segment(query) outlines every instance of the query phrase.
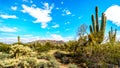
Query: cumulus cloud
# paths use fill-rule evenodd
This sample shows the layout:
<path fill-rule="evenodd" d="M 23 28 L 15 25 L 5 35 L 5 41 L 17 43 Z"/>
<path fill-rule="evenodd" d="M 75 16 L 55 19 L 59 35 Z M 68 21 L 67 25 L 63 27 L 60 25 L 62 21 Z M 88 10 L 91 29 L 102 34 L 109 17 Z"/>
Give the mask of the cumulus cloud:
<path fill-rule="evenodd" d="M 11 9 L 15 11 L 16 9 L 17 11 L 17 6 L 11 6 Z"/>
<path fill-rule="evenodd" d="M 120 26 L 120 6 L 116 5 L 112 5 L 114 6 L 110 6 L 105 12 L 106 16 L 107 16 L 107 20 L 111 21 L 118 26 Z"/>
<path fill-rule="evenodd" d="M 0 26 L 0 31 L 3 32 L 17 32 L 18 29 L 16 27 L 12 27 L 2 26 L 1 28 Z"/>
<path fill-rule="evenodd" d="M 52 19 L 52 17 L 50 15 L 52 8 L 53 10 L 53 5 L 50 6 L 48 3 L 44 3 L 44 7 L 42 8 L 36 8 L 27 6 L 23 4 L 22 6 L 23 8 L 22 12 L 24 13 L 28 13 L 28 14 L 36 19 L 34 22 L 35 23 L 41 23 L 42 27 L 41 25 L 41 28 L 46 28 L 47 27 L 47 23 L 51 21 Z"/>
<path fill-rule="evenodd" d="M 58 24 L 54 24 L 56 25 L 52 26 L 52 28 L 58 28 L 60 26 Z"/>
<path fill-rule="evenodd" d="M 6 15 L 8 14 L 5 15 L 1 14 L 0 17 L 4 19 L 10 19 L 8 18 L 15 19 L 18 17 L 15 15 Z"/>

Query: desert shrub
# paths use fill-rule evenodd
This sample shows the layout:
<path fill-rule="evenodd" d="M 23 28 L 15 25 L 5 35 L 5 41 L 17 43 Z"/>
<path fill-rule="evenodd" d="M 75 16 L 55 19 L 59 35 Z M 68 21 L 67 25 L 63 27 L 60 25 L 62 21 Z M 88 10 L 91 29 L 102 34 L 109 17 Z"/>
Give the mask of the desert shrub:
<path fill-rule="evenodd" d="M 45 68 L 46 64 L 45 62 L 39 62 L 36 67 L 37 68 Z"/>
<path fill-rule="evenodd" d="M 78 68 L 77 65 L 73 64 L 68 64 L 68 68 Z"/>
<path fill-rule="evenodd" d="M 104 43 L 106 44 L 101 44 L 97 45 L 99 44 L 93 46 L 93 45 L 88 46 L 84 47 L 82 52 L 81 53 L 81 57 L 83 57 L 78 60 L 85 60 L 80 62 L 86 63 L 89 67 L 89 65 L 93 65 L 93 64 L 101 62 L 105 63 L 118 65 L 120 62 L 120 53 L 119 48 L 120 50 L 120 45 L 117 44 L 113 45 L 109 44 L 111 43 Z"/>
<path fill-rule="evenodd" d="M 2 43 L 0 43 L 0 52 L 4 52 L 8 53 L 10 49 L 10 45 Z"/>
<path fill-rule="evenodd" d="M 70 58 L 68 57 L 62 57 L 61 62 L 62 63 L 64 64 L 68 64 L 70 62 Z"/>
<path fill-rule="evenodd" d="M 15 57 L 16 58 L 20 56 L 30 56 L 34 53 L 33 52 L 29 47 L 21 45 L 14 45 L 13 47 L 12 45 L 9 53 L 11 54 L 11 57 Z"/>
<path fill-rule="evenodd" d="M 44 59 L 49 60 L 54 59 L 56 58 L 52 55 L 47 54 L 45 53 L 41 53 L 40 56 L 39 54 L 37 58 L 40 59 Z"/>
<path fill-rule="evenodd" d="M 59 63 L 55 60 L 49 60 L 51 61 L 44 63 L 46 62 L 40 62 L 38 65 L 37 63 L 37 68 L 59 68 Z"/>
<path fill-rule="evenodd" d="M 59 68 L 59 65 L 57 61 L 55 60 L 51 60 L 45 64 L 48 66 L 46 67 L 51 68 Z"/>
<path fill-rule="evenodd" d="M 37 46 L 34 47 L 35 50 L 39 52 L 49 52 L 47 51 L 51 50 L 51 46 L 50 42 L 47 42 L 43 45 L 41 45 L 41 44 Z"/>
<path fill-rule="evenodd" d="M 64 55 L 64 54 L 59 51 L 58 51 L 54 53 L 54 56 L 57 58 L 61 59 Z"/>

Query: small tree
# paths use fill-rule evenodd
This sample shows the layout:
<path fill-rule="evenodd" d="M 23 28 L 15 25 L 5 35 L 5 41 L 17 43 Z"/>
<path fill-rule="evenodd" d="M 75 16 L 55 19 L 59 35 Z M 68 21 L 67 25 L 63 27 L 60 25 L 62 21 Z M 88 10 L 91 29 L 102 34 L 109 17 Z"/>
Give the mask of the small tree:
<path fill-rule="evenodd" d="M 87 38 L 88 34 L 86 30 L 87 30 L 87 25 L 86 24 L 82 24 L 82 26 L 81 24 L 78 30 L 77 35 L 79 36 L 78 43 L 80 45 L 85 45 L 86 42 L 87 44 Z"/>

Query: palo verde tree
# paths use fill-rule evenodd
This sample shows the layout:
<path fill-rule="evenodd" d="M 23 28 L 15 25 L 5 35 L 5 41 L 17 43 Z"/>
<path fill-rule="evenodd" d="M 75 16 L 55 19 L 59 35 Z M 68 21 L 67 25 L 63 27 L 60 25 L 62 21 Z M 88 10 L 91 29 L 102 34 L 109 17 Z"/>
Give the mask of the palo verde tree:
<path fill-rule="evenodd" d="M 106 24 L 106 17 L 104 13 L 102 13 L 102 18 L 101 16 L 102 21 L 101 19 L 101 24 L 99 24 L 99 20 L 98 17 L 99 19 L 98 14 L 98 7 L 96 7 L 95 10 L 96 17 L 95 19 L 93 14 L 91 17 L 92 21 L 92 25 L 89 26 L 90 32 L 89 36 L 88 36 L 90 44 L 91 43 L 95 43 L 100 44 L 104 39 L 105 32 Z"/>
<path fill-rule="evenodd" d="M 87 42 L 87 35 L 88 37 L 87 29 L 87 25 L 85 24 L 81 24 L 79 28 L 78 27 L 78 31 L 77 34 L 79 38 L 78 41 L 78 45 L 85 45 Z"/>

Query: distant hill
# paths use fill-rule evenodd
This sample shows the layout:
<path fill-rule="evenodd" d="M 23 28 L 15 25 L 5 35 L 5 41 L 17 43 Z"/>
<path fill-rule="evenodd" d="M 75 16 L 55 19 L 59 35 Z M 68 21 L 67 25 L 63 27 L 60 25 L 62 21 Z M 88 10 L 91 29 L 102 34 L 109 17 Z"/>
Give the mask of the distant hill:
<path fill-rule="evenodd" d="M 36 43 L 41 44 L 45 44 L 46 42 L 50 42 L 52 44 L 64 44 L 65 42 L 61 40 L 60 41 L 54 40 L 35 40 L 37 41 L 28 42 L 28 44 L 32 44 Z"/>

